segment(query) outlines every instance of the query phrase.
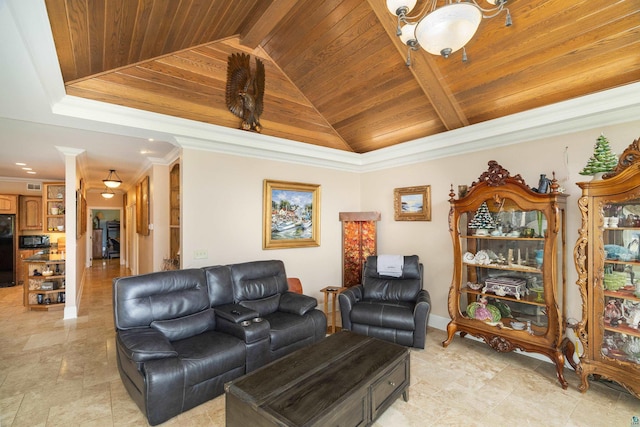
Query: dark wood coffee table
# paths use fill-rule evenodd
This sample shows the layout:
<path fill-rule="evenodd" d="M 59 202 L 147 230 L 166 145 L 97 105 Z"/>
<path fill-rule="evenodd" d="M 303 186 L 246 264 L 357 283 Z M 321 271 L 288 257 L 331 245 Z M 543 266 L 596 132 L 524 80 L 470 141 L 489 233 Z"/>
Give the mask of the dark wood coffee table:
<path fill-rule="evenodd" d="M 225 385 L 226 411 L 226 427 L 271 426 L 368 426 L 402 394 L 407 402 L 410 379 L 410 361 L 408 348 L 395 344 L 345 331 L 342 331 L 306 348 L 297 351 Z"/>

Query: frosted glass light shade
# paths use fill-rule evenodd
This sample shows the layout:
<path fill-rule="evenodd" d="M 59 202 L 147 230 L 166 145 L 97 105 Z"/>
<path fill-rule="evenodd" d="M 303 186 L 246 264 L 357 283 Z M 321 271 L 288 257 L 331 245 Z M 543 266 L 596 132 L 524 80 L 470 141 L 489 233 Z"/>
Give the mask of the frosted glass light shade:
<path fill-rule="evenodd" d="M 402 25 L 401 32 L 402 32 L 400 36 L 401 41 L 405 44 L 408 45 L 411 40 L 416 40 L 415 31 L 416 25 L 418 24 L 407 24 L 403 26 Z"/>
<path fill-rule="evenodd" d="M 108 199 L 113 198 L 115 195 L 116 194 L 107 189 L 104 189 L 106 190 L 102 192 L 101 195 L 103 198 Z"/>
<path fill-rule="evenodd" d="M 110 170 L 108 177 L 102 182 L 104 183 L 106 187 L 112 188 L 116 188 L 120 186 L 122 182 L 117 173 L 115 170 Z"/>
<path fill-rule="evenodd" d="M 418 24 L 415 31 L 416 38 L 421 46 L 428 52 L 435 55 L 440 55 L 447 56 L 465 46 L 471 39 L 477 30 L 482 19 L 482 12 L 478 7 L 471 3 L 451 3 L 443 6 L 426 15 Z"/>
<path fill-rule="evenodd" d="M 391 14 L 397 15 L 397 10 L 401 8 L 406 7 L 407 11 L 406 10 L 407 15 L 415 6 L 418 0 L 387 0 L 386 3 L 388 9 Z"/>

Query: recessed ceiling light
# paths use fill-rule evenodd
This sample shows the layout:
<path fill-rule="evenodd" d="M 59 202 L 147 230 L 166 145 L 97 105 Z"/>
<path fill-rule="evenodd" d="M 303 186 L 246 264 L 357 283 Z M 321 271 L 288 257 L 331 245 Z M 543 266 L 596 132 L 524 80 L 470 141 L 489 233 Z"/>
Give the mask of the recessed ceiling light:
<path fill-rule="evenodd" d="M 14 163 L 19 166 L 26 166 L 26 163 L 18 162 Z"/>
<path fill-rule="evenodd" d="M 37 172 L 33 171 L 27 171 L 28 174 L 37 174 Z"/>
<path fill-rule="evenodd" d="M 23 170 L 30 171 L 33 169 L 29 167 L 22 167 Z"/>
<path fill-rule="evenodd" d="M 148 138 L 149 143 L 150 142 L 153 142 L 154 140 L 154 138 Z"/>

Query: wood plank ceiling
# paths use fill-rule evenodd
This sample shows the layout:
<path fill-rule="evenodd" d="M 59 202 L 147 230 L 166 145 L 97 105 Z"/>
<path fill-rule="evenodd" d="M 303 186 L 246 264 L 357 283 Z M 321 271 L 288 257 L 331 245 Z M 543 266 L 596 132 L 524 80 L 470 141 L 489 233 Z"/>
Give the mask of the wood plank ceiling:
<path fill-rule="evenodd" d="M 261 120 L 264 134 L 358 153 L 362 153 L 557 102 L 640 81 L 640 3 L 636 0 L 512 0 L 508 3 L 514 26 L 504 27 L 504 15 L 483 21 L 476 36 L 467 46 L 469 61 L 463 64 L 459 51 L 446 60 L 420 50 L 412 54 L 412 67 L 405 67 L 406 50 L 395 37 L 395 19 L 386 9 L 385 0 L 67 0 L 45 0 L 67 94 L 234 128 L 241 122 L 225 106 L 226 65 L 229 54 L 242 51 L 263 59 L 266 69 L 265 107 Z"/>

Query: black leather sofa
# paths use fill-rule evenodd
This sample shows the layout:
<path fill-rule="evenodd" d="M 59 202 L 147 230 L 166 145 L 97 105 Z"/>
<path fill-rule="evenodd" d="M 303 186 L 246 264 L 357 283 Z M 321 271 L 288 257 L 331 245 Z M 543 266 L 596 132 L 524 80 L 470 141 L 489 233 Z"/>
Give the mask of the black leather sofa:
<path fill-rule="evenodd" d="M 222 266 L 159 272 L 113 279 L 113 299 L 116 333 L 117 364 L 123 384 L 151 425 L 156 425 L 223 393 L 225 383 L 291 352 L 323 339 L 326 333 L 326 315 L 316 308 L 318 300 L 305 295 L 289 292 L 284 265 L 280 260 L 251 262 Z"/>
<path fill-rule="evenodd" d="M 343 329 L 407 346 L 418 348 L 425 348 L 427 322 L 430 311 L 430 296 L 427 290 L 423 289 L 423 266 L 419 261 L 418 255 L 404 256 L 402 273 L 399 278 L 378 274 L 377 263 L 377 256 L 368 256 L 363 268 L 362 284 L 350 288 L 338 295 Z"/>

